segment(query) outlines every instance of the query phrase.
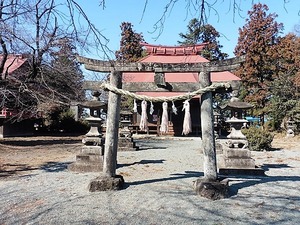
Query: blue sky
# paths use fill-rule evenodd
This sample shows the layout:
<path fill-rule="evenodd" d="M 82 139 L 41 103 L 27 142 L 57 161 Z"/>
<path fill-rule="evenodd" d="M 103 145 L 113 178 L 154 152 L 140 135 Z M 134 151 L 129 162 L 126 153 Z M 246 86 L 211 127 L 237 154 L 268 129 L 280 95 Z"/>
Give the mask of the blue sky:
<path fill-rule="evenodd" d="M 160 36 L 158 31 L 154 29 L 155 23 L 160 19 L 163 14 L 164 8 L 170 0 L 148 0 L 148 4 L 143 16 L 143 11 L 146 0 L 106 0 L 106 6 L 103 10 L 99 5 L 100 0 L 87 1 L 85 0 L 76 1 L 81 5 L 90 19 L 102 33 L 105 36 L 110 40 L 108 45 L 110 49 L 114 51 L 119 49 L 119 44 L 121 37 L 120 23 L 125 22 L 131 22 L 134 30 L 139 33 L 142 33 L 146 42 L 153 44 L 170 45 L 177 45 L 177 41 L 180 40 L 179 36 L 179 32 L 186 33 L 188 22 L 198 16 L 192 11 L 188 12 L 186 8 L 186 0 L 178 0 L 174 6 L 171 12 L 167 14 L 164 25 L 164 28 Z M 247 17 L 247 11 L 251 9 L 252 2 L 259 2 L 264 3 L 269 6 L 269 13 L 274 13 L 278 14 L 276 21 L 284 24 L 284 33 L 293 32 L 296 24 L 300 24 L 300 5 L 299 0 L 263 0 L 259 1 L 253 0 L 235 0 L 240 3 L 241 11 L 233 15 L 232 4 L 233 0 L 208 0 L 208 2 L 217 2 L 214 7 L 218 14 L 212 9 L 208 17 L 208 21 L 222 36 L 219 40 L 221 45 L 223 45 L 223 52 L 228 53 L 230 57 L 234 57 L 233 52 L 237 43 L 238 35 L 238 29 L 244 25 Z M 90 55 L 90 57 L 97 58 L 97 56 Z"/>

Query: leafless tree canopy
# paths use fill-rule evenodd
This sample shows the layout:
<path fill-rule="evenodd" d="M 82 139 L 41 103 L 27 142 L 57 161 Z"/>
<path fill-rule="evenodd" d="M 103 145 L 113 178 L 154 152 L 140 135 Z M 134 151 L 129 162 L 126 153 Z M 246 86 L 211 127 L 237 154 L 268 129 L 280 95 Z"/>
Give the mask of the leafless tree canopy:
<path fill-rule="evenodd" d="M 103 53 L 103 57 L 109 58 L 110 52 L 106 45 L 108 41 L 97 29 L 90 21 L 88 17 L 76 1 L 70 0 L 63 1 L 51 0 L 36 0 L 32 1 L 22 0 L 0 0 L 0 52 L 1 56 L 0 61 L 0 94 L 1 96 L 0 109 L 4 107 L 12 107 L 19 110 L 20 114 L 28 112 L 33 112 L 42 105 L 60 104 L 67 105 L 73 100 L 78 100 L 81 94 L 78 93 L 80 89 L 78 85 L 82 82 L 83 76 L 75 59 L 76 49 L 88 51 L 91 46 L 95 49 L 99 49 L 99 54 Z M 9 70 L 8 59 L 13 55 L 21 55 L 26 58 L 28 63 L 27 70 L 19 74 L 9 75 L 8 68 Z M 62 84 L 66 85 L 67 89 Z"/>
<path fill-rule="evenodd" d="M 69 94 L 64 92 L 60 89 L 54 88 L 59 84 L 75 79 L 66 75 L 73 74 L 75 67 L 75 73 L 80 73 L 77 64 L 67 64 L 71 67 L 58 67 L 53 62 L 58 60 L 56 52 L 68 49 L 68 46 L 62 47 L 61 43 L 72 43 L 72 47 L 66 55 L 70 56 L 69 61 L 75 60 L 75 55 L 78 50 L 87 51 L 91 48 L 99 51 L 103 59 L 112 59 L 114 55 L 107 46 L 108 40 L 97 28 L 91 21 L 80 5 L 74 0 L 34 0 L 30 1 L 26 0 L 0 0 L 0 52 L 1 56 L 0 61 L 0 93 L 1 97 L 0 108 L 9 104 L 16 108 L 25 109 L 32 111 L 32 107 L 36 108 L 39 105 L 49 102 L 53 102 L 59 104 L 69 104 L 70 100 L 75 100 L 78 96 L 75 91 L 78 90 L 78 86 L 74 84 L 74 90 Z M 196 15 L 200 26 L 206 24 L 208 18 L 211 13 L 218 14 L 216 7 L 216 3 L 221 3 L 225 0 L 185 0 L 186 6 L 186 13 Z M 8 58 L 12 54 L 21 54 L 27 56 L 29 64 L 29 68 L 25 74 L 14 76 L 12 80 L 9 76 L 6 63 Z M 165 22 L 169 13 L 172 13 L 172 9 L 178 2 L 184 0 L 167 0 L 165 7 L 161 17 L 154 25 L 154 30 L 159 36 L 163 31 Z M 240 13 L 242 1 L 238 0 L 232 0 L 228 2 L 228 11 L 233 11 L 233 20 L 236 14 Z M 107 0 L 99 0 L 99 9 L 105 9 Z M 143 14 L 147 13 L 148 0 L 145 0 Z M 284 4 L 288 4 L 288 0 L 282 0 Z M 79 76 L 78 83 L 84 78 Z M 56 79 L 57 83 L 53 82 L 48 82 Z M 50 71 L 53 72 L 50 77 Z"/>

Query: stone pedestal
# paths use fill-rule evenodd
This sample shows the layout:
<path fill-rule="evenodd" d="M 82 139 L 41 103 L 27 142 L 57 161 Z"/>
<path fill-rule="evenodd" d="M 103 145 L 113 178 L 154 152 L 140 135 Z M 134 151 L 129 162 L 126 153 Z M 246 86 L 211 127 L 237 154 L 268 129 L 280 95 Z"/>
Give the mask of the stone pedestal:
<path fill-rule="evenodd" d="M 219 174 L 226 175 L 237 175 L 235 174 L 244 175 L 264 175 L 264 170 L 256 167 L 254 159 L 251 158 L 251 152 L 248 148 L 248 142 L 246 138 L 241 131 L 242 126 L 247 122 L 247 120 L 239 119 L 234 118 L 228 121 L 231 126 L 231 133 L 227 136 L 228 140 L 223 146 L 223 154 L 219 162 Z"/>
<path fill-rule="evenodd" d="M 137 150 L 137 146 L 135 144 L 135 142 L 134 142 L 132 137 L 128 138 L 129 137 L 119 137 L 118 144 L 118 151 L 135 151 Z"/>
<path fill-rule="evenodd" d="M 249 149 L 233 148 L 224 148 L 223 151 L 223 165 L 226 169 L 227 168 L 248 169 L 255 168 L 255 164 L 254 159 L 251 158 L 251 153 Z"/>
<path fill-rule="evenodd" d="M 264 170 L 255 166 L 255 161 L 251 156 L 251 152 L 249 149 L 237 148 L 229 148 L 227 145 L 223 146 L 223 155 L 219 155 L 222 157 L 219 161 L 219 174 L 224 175 L 264 175 Z"/>
<path fill-rule="evenodd" d="M 67 168 L 71 171 L 80 172 L 98 172 L 102 171 L 103 167 L 104 143 L 104 141 L 100 132 L 99 133 L 99 129 L 101 125 L 101 120 L 100 118 L 92 117 L 87 118 L 91 126 L 91 127 L 85 138 L 84 137 L 82 141 L 84 145 L 81 150 L 81 151 L 76 157 L 76 161 Z"/>
<path fill-rule="evenodd" d="M 78 172 L 101 172 L 103 168 L 103 140 L 102 142 L 101 140 L 102 144 L 98 146 L 83 146 L 80 153 L 76 156 L 76 161 L 70 165 L 69 165 L 68 169 L 71 171 Z"/>

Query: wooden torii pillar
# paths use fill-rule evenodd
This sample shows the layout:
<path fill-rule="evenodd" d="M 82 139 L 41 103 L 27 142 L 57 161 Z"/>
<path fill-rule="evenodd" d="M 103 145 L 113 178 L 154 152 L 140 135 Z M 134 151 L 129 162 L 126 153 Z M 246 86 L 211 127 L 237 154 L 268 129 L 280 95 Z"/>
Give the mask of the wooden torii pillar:
<path fill-rule="evenodd" d="M 86 69 L 89 70 L 99 72 L 111 72 L 110 84 L 118 88 L 122 88 L 122 72 L 157 72 L 162 73 L 175 72 L 198 72 L 200 83 L 198 87 L 193 84 L 193 88 L 204 88 L 211 85 L 210 72 L 218 72 L 234 70 L 244 61 L 244 57 L 239 57 L 216 62 L 192 63 L 183 63 L 177 64 L 173 63 L 125 63 L 110 61 L 104 61 L 82 57 L 77 58 L 80 63 L 84 64 Z M 90 185 L 90 191 L 99 191 L 117 189 L 121 188 L 124 181 L 121 176 L 116 175 L 116 166 L 118 142 L 118 130 L 120 106 L 120 95 L 110 92 L 108 102 L 107 127 L 105 145 L 104 156 L 103 175 L 92 181 Z M 204 178 L 195 183 L 197 183 L 196 190 L 203 185 L 203 181 L 208 182 L 213 182 L 217 181 L 217 169 L 215 145 L 213 119 L 212 96 L 212 92 L 207 92 L 201 96 L 201 116 L 202 138 L 202 143 L 204 159 Z M 129 86 L 124 88 L 130 91 L 145 91 L 142 89 L 138 90 L 137 87 L 133 88 Z M 185 93 L 186 92 L 194 91 L 186 87 Z M 157 88 L 153 82 L 153 91 Z M 174 83 L 174 87 L 181 86 Z M 150 84 L 147 88 L 151 88 Z M 143 88 L 143 85 L 138 85 Z"/>

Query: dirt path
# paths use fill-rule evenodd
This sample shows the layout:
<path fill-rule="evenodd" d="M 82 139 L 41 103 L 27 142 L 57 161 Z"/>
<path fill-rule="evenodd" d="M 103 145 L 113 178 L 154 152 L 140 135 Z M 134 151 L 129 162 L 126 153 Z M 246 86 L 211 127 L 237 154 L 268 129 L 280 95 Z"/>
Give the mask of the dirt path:
<path fill-rule="evenodd" d="M 75 160 L 75 156 L 82 146 L 80 137 L 76 138 L 41 137 L 33 140 L 23 140 L 9 139 L 1 142 L 0 155 L 3 169 L 0 173 L 0 224 L 14 225 L 19 224 L 186 224 L 238 224 L 242 225 L 257 224 L 298 224 L 300 216 L 299 202 L 300 184 L 300 149 L 298 137 L 287 139 L 283 137 L 275 137 L 273 145 L 275 151 L 263 152 L 252 152 L 257 164 L 262 165 L 266 172 L 267 176 L 259 177 L 230 177 L 230 197 L 219 201 L 209 201 L 196 195 L 192 187 L 193 181 L 203 175 L 203 156 L 200 151 L 201 145 L 201 138 L 189 139 L 145 139 L 137 140 L 140 151 L 118 153 L 118 166 L 117 173 L 122 174 L 125 180 L 125 188 L 116 192 L 89 192 L 87 187 L 91 180 L 98 176 L 98 173 L 78 173 L 69 171 L 65 169 L 68 163 Z M 13 168 L 13 164 L 20 166 L 25 163 L 24 170 Z"/>
<path fill-rule="evenodd" d="M 7 138 L 0 140 L 0 179 L 1 179 L 17 175 L 25 175 L 30 173 L 35 170 L 43 168 L 49 168 L 56 165 L 56 167 L 60 163 L 66 163 L 73 161 L 76 155 L 81 149 L 83 136 L 66 137 L 44 136 L 39 137 Z M 293 138 L 286 138 L 283 134 L 275 135 L 272 145 L 273 149 L 299 149 L 300 152 L 300 137 L 299 135 Z M 271 157 L 272 153 L 267 153 L 263 155 L 261 154 L 257 154 L 258 160 L 267 157 Z M 294 160 L 300 161 L 300 154 L 292 159 Z M 285 160 L 285 158 L 273 159 L 279 162 Z M 62 166 L 68 166 L 66 165 L 59 165 Z"/>
<path fill-rule="evenodd" d="M 82 136 L 70 137 L 56 137 L 40 136 L 42 137 L 5 138 L 0 141 L 0 179 L 5 178 L 16 175 L 25 175 L 30 173 L 35 170 L 49 167 L 55 163 L 63 163 L 70 160 L 73 160 L 74 156 L 80 151 L 82 144 L 81 139 L 82 141 Z"/>

